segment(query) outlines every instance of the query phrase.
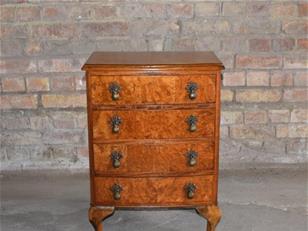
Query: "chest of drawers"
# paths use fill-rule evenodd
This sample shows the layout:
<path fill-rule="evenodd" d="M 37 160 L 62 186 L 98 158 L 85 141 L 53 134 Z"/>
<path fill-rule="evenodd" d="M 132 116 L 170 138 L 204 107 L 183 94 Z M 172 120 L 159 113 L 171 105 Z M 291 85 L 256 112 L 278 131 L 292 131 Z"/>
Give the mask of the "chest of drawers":
<path fill-rule="evenodd" d="M 113 214 L 115 209 L 141 207 L 193 208 L 208 221 L 207 230 L 214 231 L 222 215 L 217 205 L 218 167 L 220 112 L 220 89 L 222 64 L 212 52 L 94 52 L 83 67 L 86 72 L 87 92 L 91 193 L 91 205 L 89 211 L 89 219 L 95 230 L 103 231 L 102 221 Z"/>

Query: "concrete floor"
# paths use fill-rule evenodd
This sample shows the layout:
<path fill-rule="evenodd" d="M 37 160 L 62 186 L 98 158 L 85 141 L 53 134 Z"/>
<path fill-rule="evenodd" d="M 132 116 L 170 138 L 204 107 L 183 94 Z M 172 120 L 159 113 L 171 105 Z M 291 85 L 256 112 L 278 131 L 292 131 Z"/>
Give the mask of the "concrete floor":
<path fill-rule="evenodd" d="M 307 173 L 305 168 L 297 169 L 280 169 L 271 170 L 250 170 L 222 171 L 220 177 L 220 206 L 223 212 L 223 218 L 216 231 L 307 231 Z M 87 212 L 89 200 L 88 181 L 86 174 L 45 174 L 39 176 L 30 174 L 14 176 L 2 176 L 1 181 L 1 231 L 83 231 L 92 230 L 87 218 Z M 104 222 L 106 231 L 204 231 L 205 221 L 192 210 L 146 210 L 144 211 L 118 211 L 111 217 Z"/>

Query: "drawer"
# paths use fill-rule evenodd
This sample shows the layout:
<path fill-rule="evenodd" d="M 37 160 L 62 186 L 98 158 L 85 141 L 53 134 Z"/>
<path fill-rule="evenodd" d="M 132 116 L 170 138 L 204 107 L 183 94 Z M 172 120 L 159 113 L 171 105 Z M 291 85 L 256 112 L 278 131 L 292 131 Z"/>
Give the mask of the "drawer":
<path fill-rule="evenodd" d="M 94 144 L 94 166 L 95 172 L 108 175 L 117 174 L 121 175 L 138 174 L 158 174 L 187 173 L 198 172 L 206 170 L 212 170 L 214 167 L 214 141 L 190 141 L 188 142 L 166 142 L 161 144 L 145 143 L 119 144 Z"/>
<path fill-rule="evenodd" d="M 201 204 L 203 205 L 211 203 L 213 198 L 214 184 L 214 176 L 195 176 L 191 177 L 172 177 L 132 178 L 125 178 L 97 177 L 94 179 L 95 189 L 95 201 L 97 205 L 116 206 L 141 206 L 145 205 L 152 206 L 167 206 L 178 205 L 187 206 Z"/>
<path fill-rule="evenodd" d="M 197 76 L 137 76 L 90 76 L 90 87 L 91 103 L 94 105 L 116 105 L 139 104 L 179 104 L 206 103 L 215 102 L 216 91 L 215 93 L 216 74 L 211 75 Z"/>
<path fill-rule="evenodd" d="M 186 138 L 209 137 L 213 137 L 214 133 L 214 129 L 215 113 L 213 109 L 185 109 L 181 110 L 137 110 L 127 111 L 123 110 L 109 111 L 93 111 L 93 137 L 95 142 L 102 140 L 127 139 L 167 139 Z"/>

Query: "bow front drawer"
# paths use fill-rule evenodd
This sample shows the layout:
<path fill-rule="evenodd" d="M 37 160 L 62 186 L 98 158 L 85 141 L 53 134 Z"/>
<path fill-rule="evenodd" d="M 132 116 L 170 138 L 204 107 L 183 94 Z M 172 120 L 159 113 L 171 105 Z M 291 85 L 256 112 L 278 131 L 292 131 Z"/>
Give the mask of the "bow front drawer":
<path fill-rule="evenodd" d="M 98 76 L 94 75 L 89 78 L 91 102 L 94 105 L 116 105 L 139 104 L 183 104 L 210 103 L 215 102 L 215 92 L 216 74 L 211 75 L 193 76 L 121 76 Z"/>
<path fill-rule="evenodd" d="M 107 175 L 128 175 L 141 174 L 145 175 L 156 174 L 176 174 L 195 173 L 214 169 L 214 142 L 204 140 L 202 141 L 159 142 L 153 143 L 142 143 L 138 142 L 121 144 L 94 144 L 94 168 L 96 173 Z"/>
<path fill-rule="evenodd" d="M 210 204 L 213 197 L 214 177 L 209 175 L 209 176 L 177 177 L 169 177 L 131 178 L 119 177 L 115 178 L 109 177 L 96 177 L 94 181 L 95 187 L 95 195 L 97 205 L 116 206 L 161 206 L 171 206 L 175 205 L 190 206 L 198 204 L 204 204 L 202 205 Z"/>
<path fill-rule="evenodd" d="M 189 138 L 214 137 L 214 128 L 215 114 L 213 109 L 184 109 L 182 110 L 135 110 L 127 111 L 123 110 L 111 111 L 93 111 L 93 137 L 95 142 L 99 142 L 101 140 L 135 139 L 166 139 Z"/>

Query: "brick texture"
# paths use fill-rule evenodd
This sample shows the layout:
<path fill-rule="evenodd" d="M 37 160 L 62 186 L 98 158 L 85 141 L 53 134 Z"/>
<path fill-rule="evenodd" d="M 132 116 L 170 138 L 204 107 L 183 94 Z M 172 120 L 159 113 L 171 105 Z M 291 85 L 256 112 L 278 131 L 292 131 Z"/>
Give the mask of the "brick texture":
<path fill-rule="evenodd" d="M 221 158 L 222 162 L 237 162 L 247 160 L 251 162 L 297 162 L 304 159 L 307 150 L 308 78 L 307 63 L 308 4 L 304 1 L 232 1 L 228 0 L 214 1 L 180 0 L 153 1 L 143 0 L 111 1 L 89 0 L 52 1 L 26 0 L 6 0 L 1 3 L 0 21 L 1 54 L 0 65 L 0 104 L 2 116 L 0 123 L 3 140 L 1 148 L 5 154 L 1 155 L 1 168 L 53 167 L 80 167 L 84 168 L 88 166 L 86 103 L 84 73 L 80 71 L 81 66 L 92 51 L 96 50 L 117 51 L 154 51 L 213 50 L 226 66 L 221 94 L 222 107 L 221 120 L 222 153 Z"/>

